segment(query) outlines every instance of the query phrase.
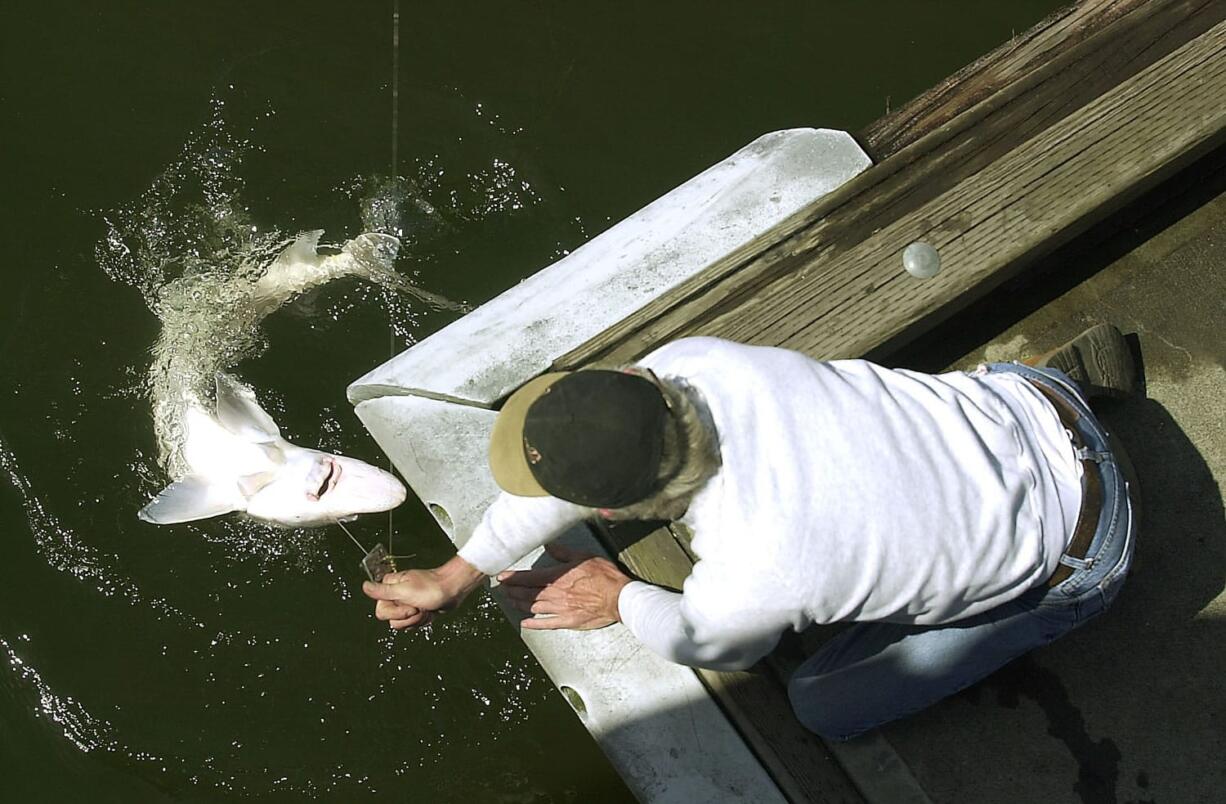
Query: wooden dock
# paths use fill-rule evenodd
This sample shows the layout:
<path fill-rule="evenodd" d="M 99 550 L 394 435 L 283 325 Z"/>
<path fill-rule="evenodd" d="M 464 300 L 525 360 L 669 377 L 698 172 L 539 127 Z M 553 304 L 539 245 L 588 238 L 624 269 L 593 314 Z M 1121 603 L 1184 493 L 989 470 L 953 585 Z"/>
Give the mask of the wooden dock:
<path fill-rule="evenodd" d="M 454 542 L 461 545 L 496 490 L 485 466 L 485 450 L 496 409 L 513 388 L 544 371 L 629 362 L 680 336 L 707 335 L 798 350 L 820 359 L 882 356 L 953 316 L 1226 140 L 1226 0 L 1085 0 L 1053 16 L 858 133 L 835 190 L 821 187 L 777 217 L 645 297 L 607 292 L 612 280 L 556 263 L 546 282 L 525 282 L 354 383 L 348 392 L 362 419 Z M 825 638 L 820 630 L 789 640 L 751 672 L 738 673 L 684 672 L 680 682 L 700 703 L 679 707 L 655 706 L 682 697 L 676 685 L 635 711 L 627 699 L 678 668 L 650 665 L 615 627 L 588 634 L 525 632 L 524 639 L 644 801 L 924 802 L 927 797 L 880 735 L 828 747 L 793 719 L 785 684 L 808 641 Z M 678 590 L 694 564 L 688 537 L 680 528 L 637 523 L 603 531 L 602 542 L 636 577 Z M 659 279 L 660 265 L 691 257 L 706 239 L 672 241 L 643 257 L 651 265 L 623 282 L 637 289 Z M 736 769 L 740 792 L 723 778 L 712 796 L 668 788 L 667 766 L 689 764 L 676 775 L 691 784 L 733 765 L 722 757 L 746 758 L 750 768 Z M 902 252 L 915 241 L 936 247 L 942 269 L 925 280 L 903 271 Z M 707 197 L 738 160 L 727 160 L 677 190 L 672 203 L 684 205 Z M 629 305 L 595 324 L 557 295 L 566 283 L 601 302 L 591 310 L 607 315 L 612 301 Z M 609 261 L 626 256 L 602 235 L 567 259 L 589 249 L 584 267 L 609 271 Z M 637 243 L 651 230 L 649 208 L 628 220 Z M 640 675 L 616 690 L 605 685 L 611 673 L 630 674 L 632 665 Z M 838 132 L 811 132 L 790 142 L 817 142 Z M 668 740 L 671 756 L 644 771 Z M 684 712 L 685 729 L 672 731 L 671 713 Z M 699 732 L 696 716 L 709 726 L 702 739 L 679 745 Z"/>
<path fill-rule="evenodd" d="M 877 356 L 935 326 L 1226 140 L 1226 3 L 1221 0 L 1087 0 L 1058 13 L 862 131 L 857 138 L 877 164 L 807 210 L 555 361 L 554 370 L 630 361 L 675 338 L 701 334 L 794 349 L 821 359 Z M 879 763 L 891 761 L 887 745 L 825 746 L 793 720 L 784 689 L 796 657 L 783 649 L 751 673 L 696 671 L 789 799 L 796 802 L 924 800 L 905 772 L 879 774 Z M 604 531 L 604 542 L 634 575 L 679 590 L 693 563 L 687 535 L 675 526 L 624 526 Z M 902 249 L 919 240 L 938 248 L 942 271 L 932 279 L 919 280 L 902 271 Z"/>

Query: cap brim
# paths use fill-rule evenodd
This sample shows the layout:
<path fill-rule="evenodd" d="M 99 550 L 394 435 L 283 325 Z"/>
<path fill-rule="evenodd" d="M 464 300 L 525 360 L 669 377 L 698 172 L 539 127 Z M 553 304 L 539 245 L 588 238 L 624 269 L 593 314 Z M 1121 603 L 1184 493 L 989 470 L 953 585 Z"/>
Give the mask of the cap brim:
<path fill-rule="evenodd" d="M 532 404 L 554 384 L 571 372 L 552 372 L 537 377 L 522 386 L 509 397 L 496 418 L 491 436 L 489 452 L 489 464 L 496 483 L 506 492 L 519 496 L 538 497 L 550 496 L 533 475 L 524 452 L 523 437 L 524 424 L 528 411 Z"/>

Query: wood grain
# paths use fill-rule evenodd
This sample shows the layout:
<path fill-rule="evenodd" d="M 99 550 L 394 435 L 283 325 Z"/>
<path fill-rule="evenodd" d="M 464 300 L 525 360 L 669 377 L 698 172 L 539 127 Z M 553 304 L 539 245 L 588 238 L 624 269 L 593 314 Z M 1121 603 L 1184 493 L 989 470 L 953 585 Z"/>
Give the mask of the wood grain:
<path fill-rule="evenodd" d="M 860 356 L 892 340 L 903 340 L 983 294 L 1041 254 L 1059 246 L 1194 157 L 1219 144 L 1226 129 L 1226 23 L 1220 23 L 1210 31 L 929 202 L 900 217 L 868 214 L 859 224 L 872 230 L 872 235 L 853 243 L 829 235 L 820 224 L 795 241 L 789 259 L 808 255 L 801 268 L 702 324 L 698 331 L 744 342 L 783 346 L 821 357 Z M 908 242 L 925 240 L 940 251 L 943 267 L 938 277 L 923 282 L 901 270 L 901 254 Z"/>
<path fill-rule="evenodd" d="M 1124 14 L 1109 14 L 1118 3 L 1086 2 L 1082 20 L 1094 9 L 1108 21 L 1105 28 L 1090 34 L 1082 27 L 1061 29 L 1073 39 L 1065 50 L 1056 52 L 1051 32 L 1026 35 L 1051 58 L 1037 66 L 1019 50 L 1010 51 L 1013 82 L 965 109 L 958 116 L 911 142 L 881 163 L 711 267 L 555 361 L 555 368 L 574 368 L 596 360 L 627 363 L 667 340 L 704 330 L 705 325 L 725 312 L 735 315 L 740 305 L 780 278 L 810 270 L 820 259 L 837 257 L 873 237 L 875 232 L 938 198 L 1035 137 L 1059 126 L 1069 117 L 1226 19 L 1226 3 L 1221 0 L 1154 0 Z M 1178 105 L 1179 85 L 1168 88 L 1170 104 Z M 947 228 L 959 221 L 943 221 Z"/>
<path fill-rule="evenodd" d="M 982 101 L 996 96 L 1011 85 L 1059 60 L 1074 46 L 1102 32 L 1122 18 L 1130 17 L 1129 24 L 1138 35 L 1155 41 L 1158 47 L 1142 51 L 1139 57 L 1155 59 L 1168 52 L 1155 40 L 1169 32 L 1161 29 L 1175 19 L 1193 20 L 1197 6 L 1208 5 L 1203 2 L 1172 5 L 1169 17 L 1158 12 L 1151 0 L 1112 0 L 1072 4 L 1055 12 L 1037 25 L 968 65 L 894 111 L 873 122 L 860 133 L 858 138 L 875 161 L 883 160 Z M 1139 59 L 1136 49 L 1123 48 L 1110 52 L 1099 50 L 1102 59 Z M 1100 78 L 1108 80 L 1123 78 L 1118 68 L 1098 72 Z M 1137 61 L 1136 70 L 1146 66 L 1150 62 Z"/>

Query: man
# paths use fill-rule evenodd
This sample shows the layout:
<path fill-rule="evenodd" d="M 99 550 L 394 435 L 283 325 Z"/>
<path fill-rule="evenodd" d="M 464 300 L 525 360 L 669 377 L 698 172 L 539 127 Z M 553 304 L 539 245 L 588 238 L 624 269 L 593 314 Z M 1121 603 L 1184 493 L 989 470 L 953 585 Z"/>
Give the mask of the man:
<path fill-rule="evenodd" d="M 503 491 L 456 557 L 434 570 L 400 572 L 363 589 L 393 628 L 413 627 L 458 604 L 489 575 L 499 578 L 513 604 L 532 614 L 524 628 L 596 628 L 621 620 L 644 644 L 671 661 L 721 670 L 745 669 L 773 649 L 785 629 L 839 621 L 856 621 L 801 665 L 788 685 L 794 711 L 809 730 L 839 740 L 918 710 L 982 678 L 1019 655 L 1054 639 L 1102 612 L 1118 593 L 1134 548 L 1133 514 L 1120 464 L 1084 395 L 1127 394 L 1134 380 L 1130 354 L 1117 328 L 1101 324 L 1032 366 L 1003 363 L 939 375 L 887 369 L 861 360 L 820 362 L 790 351 L 695 337 L 667 344 L 627 370 L 544 375 L 510 396 L 494 425 L 489 461 Z M 561 566 L 507 573 L 510 564 L 590 516 L 679 520 L 690 527 L 697 561 L 680 594 L 632 580 L 606 560 L 552 549 Z"/>

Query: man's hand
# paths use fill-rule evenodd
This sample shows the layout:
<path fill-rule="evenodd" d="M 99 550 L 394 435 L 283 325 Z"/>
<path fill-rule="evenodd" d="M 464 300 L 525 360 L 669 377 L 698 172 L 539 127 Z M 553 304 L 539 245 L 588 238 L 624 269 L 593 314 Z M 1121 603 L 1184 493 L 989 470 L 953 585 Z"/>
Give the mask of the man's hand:
<path fill-rule="evenodd" d="M 549 545 L 546 549 L 551 556 L 564 563 L 555 567 L 501 573 L 498 578 L 509 601 L 518 609 L 536 615 L 523 621 L 521 627 L 538 630 L 559 629 L 589 630 L 603 627 L 619 621 L 618 598 L 622 588 L 631 581 L 611 561 L 557 545 Z"/>
<path fill-rule="evenodd" d="M 435 569 L 401 571 L 385 575 L 381 583 L 363 582 L 363 593 L 376 601 L 375 616 L 381 620 L 388 621 L 392 628 L 399 629 L 421 626 L 430 622 L 435 613 L 456 608 L 484 578 L 483 574 L 457 556 Z"/>

